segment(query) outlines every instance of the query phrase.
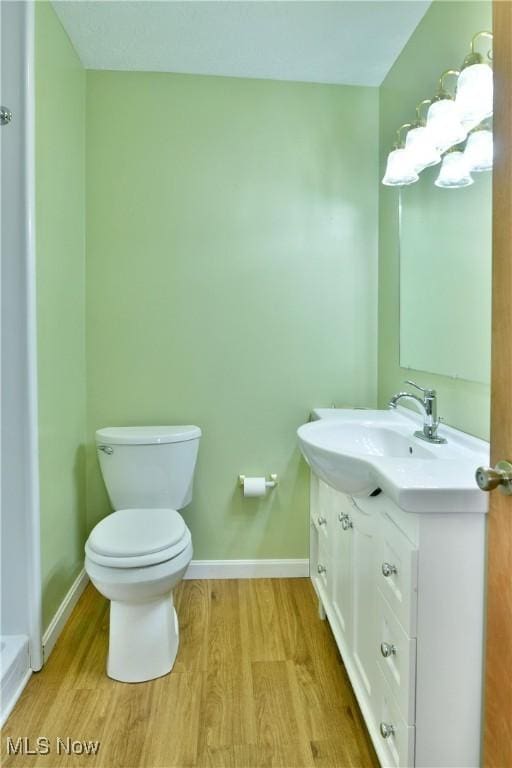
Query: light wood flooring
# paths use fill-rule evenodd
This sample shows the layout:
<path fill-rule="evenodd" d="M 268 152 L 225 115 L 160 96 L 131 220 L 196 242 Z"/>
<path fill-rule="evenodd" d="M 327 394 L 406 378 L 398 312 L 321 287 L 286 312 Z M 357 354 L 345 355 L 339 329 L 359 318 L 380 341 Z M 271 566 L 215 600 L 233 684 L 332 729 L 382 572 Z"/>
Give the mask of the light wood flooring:
<path fill-rule="evenodd" d="M 307 766 L 314 768 L 372 768 L 379 766 L 327 622 L 318 619 L 316 597 L 308 579 L 184 581 L 174 594 L 181 630 L 180 650 L 172 673 L 149 683 L 120 684 L 105 677 L 108 632 L 108 603 L 89 584 L 43 670 L 33 675 L 2 732 L 2 765 L 20 768 L 83 766 L 107 768 L 146 766 L 150 768 L 299 768 Z M 32 748 L 37 736 L 49 737 L 52 749 L 50 755 L 6 755 L 7 738 L 30 737 Z M 99 740 L 101 745 L 97 756 L 68 756 L 55 753 L 55 739 L 69 737 L 80 740 Z"/>

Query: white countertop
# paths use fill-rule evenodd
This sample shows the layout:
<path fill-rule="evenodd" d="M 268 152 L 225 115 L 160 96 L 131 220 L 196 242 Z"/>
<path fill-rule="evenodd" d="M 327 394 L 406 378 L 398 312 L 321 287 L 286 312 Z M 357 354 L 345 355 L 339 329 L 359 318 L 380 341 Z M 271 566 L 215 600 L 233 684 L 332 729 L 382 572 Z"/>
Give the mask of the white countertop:
<path fill-rule="evenodd" d="M 414 431 L 422 428 L 423 418 L 400 405 L 397 409 L 381 410 L 318 408 L 311 413 L 313 421 L 299 428 L 298 435 L 302 452 L 313 470 L 323 479 L 337 489 L 355 496 L 367 495 L 379 487 L 404 511 L 422 513 L 470 512 L 487 513 L 489 496 L 476 486 L 475 473 L 478 466 L 489 463 L 489 443 L 445 425 L 439 427 L 439 434 L 447 439 L 447 444 L 432 444 L 415 437 Z"/>

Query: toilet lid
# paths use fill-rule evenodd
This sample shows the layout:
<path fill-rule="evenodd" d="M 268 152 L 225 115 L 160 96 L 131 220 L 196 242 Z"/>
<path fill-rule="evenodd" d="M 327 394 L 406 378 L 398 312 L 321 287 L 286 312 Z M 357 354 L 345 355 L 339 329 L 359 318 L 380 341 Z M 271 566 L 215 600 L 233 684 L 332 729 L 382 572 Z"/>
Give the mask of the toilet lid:
<path fill-rule="evenodd" d="M 96 553 L 110 557 L 132 557 L 154 553 L 167 549 L 178 543 L 185 536 L 186 528 L 184 520 L 177 511 L 169 509 L 126 509 L 113 512 L 97 524 L 89 536 L 88 545 Z"/>
<path fill-rule="evenodd" d="M 100 429 L 96 433 L 96 442 L 112 445 L 141 445 L 162 444 L 180 442 L 199 439 L 202 433 L 200 428 L 194 425 L 177 426 L 129 427 L 109 427 Z"/>

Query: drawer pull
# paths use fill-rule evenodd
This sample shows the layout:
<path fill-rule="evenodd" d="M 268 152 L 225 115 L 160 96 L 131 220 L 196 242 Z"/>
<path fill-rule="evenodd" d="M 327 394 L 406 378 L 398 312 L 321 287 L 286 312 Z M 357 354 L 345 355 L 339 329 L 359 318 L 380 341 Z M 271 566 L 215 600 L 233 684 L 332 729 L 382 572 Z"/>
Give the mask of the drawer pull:
<path fill-rule="evenodd" d="M 327 521 L 325 517 L 321 517 L 321 516 L 317 518 L 317 522 L 318 526 L 321 526 L 327 523 Z"/>
<path fill-rule="evenodd" d="M 349 516 L 345 513 L 341 512 L 339 512 L 338 517 L 339 522 L 343 523 L 344 519 L 345 519 Z"/>
<path fill-rule="evenodd" d="M 395 729 L 393 725 L 388 723 L 382 722 L 380 724 L 380 732 L 383 738 L 387 739 L 395 733 Z"/>
<path fill-rule="evenodd" d="M 385 642 L 382 642 L 380 646 L 381 653 L 384 658 L 387 658 L 393 655 L 396 655 L 396 647 L 394 644 L 390 644 Z"/>
<path fill-rule="evenodd" d="M 342 529 L 346 531 L 352 528 L 353 528 L 353 524 L 349 516 L 347 514 L 342 521 Z"/>
<path fill-rule="evenodd" d="M 385 562 L 382 565 L 382 572 L 383 576 L 387 578 L 388 577 L 392 575 L 396 575 L 398 572 L 396 566 Z"/>
<path fill-rule="evenodd" d="M 318 574 L 320 574 L 320 575 L 327 572 L 327 570 L 325 566 L 321 564 L 318 564 L 317 569 Z"/>

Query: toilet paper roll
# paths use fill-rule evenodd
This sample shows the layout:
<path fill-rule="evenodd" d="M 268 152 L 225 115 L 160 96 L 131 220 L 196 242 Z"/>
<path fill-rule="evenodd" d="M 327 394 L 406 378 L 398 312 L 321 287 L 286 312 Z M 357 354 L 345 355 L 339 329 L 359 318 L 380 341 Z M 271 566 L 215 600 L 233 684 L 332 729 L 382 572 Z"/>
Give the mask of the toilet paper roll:
<path fill-rule="evenodd" d="M 243 491 L 244 497 L 260 497 L 265 495 L 266 491 L 266 481 L 265 477 L 245 477 L 243 483 Z"/>

